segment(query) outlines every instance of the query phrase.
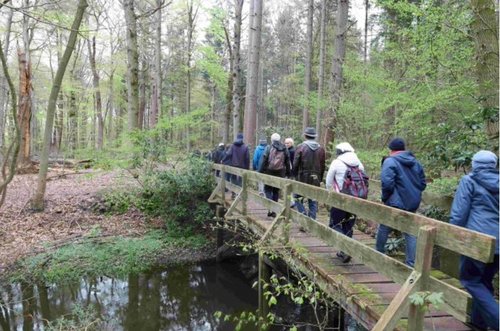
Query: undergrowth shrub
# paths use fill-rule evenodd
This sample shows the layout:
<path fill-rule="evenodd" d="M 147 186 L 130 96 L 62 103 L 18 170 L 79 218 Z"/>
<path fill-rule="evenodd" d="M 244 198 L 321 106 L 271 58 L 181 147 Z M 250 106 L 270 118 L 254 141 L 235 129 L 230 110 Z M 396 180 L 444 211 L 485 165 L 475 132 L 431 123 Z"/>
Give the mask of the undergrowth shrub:
<path fill-rule="evenodd" d="M 143 185 L 143 189 L 138 198 L 137 207 L 146 214 L 153 216 L 158 216 L 165 220 L 166 226 L 171 234 L 176 234 L 180 236 L 184 236 L 194 231 L 202 225 L 204 221 L 212 218 L 212 213 L 207 202 L 206 202 L 212 191 L 215 185 L 213 177 L 210 170 L 211 164 L 203 159 L 196 157 L 189 157 L 185 164 L 181 165 L 176 169 L 149 172 L 145 177 Z"/>

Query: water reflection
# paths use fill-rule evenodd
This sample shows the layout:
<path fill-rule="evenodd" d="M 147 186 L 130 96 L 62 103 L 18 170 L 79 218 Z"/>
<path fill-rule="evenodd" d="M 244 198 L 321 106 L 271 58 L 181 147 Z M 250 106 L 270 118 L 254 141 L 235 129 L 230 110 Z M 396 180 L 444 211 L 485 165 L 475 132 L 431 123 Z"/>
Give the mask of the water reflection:
<path fill-rule="evenodd" d="M 247 310 L 254 310 L 257 305 L 257 293 L 251 287 L 251 283 L 242 276 L 237 265 L 229 263 L 204 263 L 192 266 L 177 266 L 138 275 L 131 275 L 126 279 L 116 279 L 105 277 L 82 280 L 80 284 L 69 286 L 15 284 L 1 287 L 0 308 L 0 326 L 4 331 L 19 330 L 44 330 L 47 322 L 71 313 L 74 304 L 94 307 L 102 320 L 106 321 L 106 330 L 233 330 L 234 326 L 215 320 L 214 313 L 219 310 L 228 313 L 237 313 Z"/>

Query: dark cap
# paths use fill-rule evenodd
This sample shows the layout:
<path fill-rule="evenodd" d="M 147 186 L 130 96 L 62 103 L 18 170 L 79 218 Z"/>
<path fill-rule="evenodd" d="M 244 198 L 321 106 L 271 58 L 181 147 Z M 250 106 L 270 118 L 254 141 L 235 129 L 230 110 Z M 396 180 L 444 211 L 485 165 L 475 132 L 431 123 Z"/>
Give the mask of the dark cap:
<path fill-rule="evenodd" d="M 393 151 L 401 151 L 405 150 L 405 142 L 402 138 L 398 137 L 396 137 L 388 144 L 388 148 Z"/>
<path fill-rule="evenodd" d="M 243 140 L 243 134 L 242 133 L 238 133 L 237 135 L 237 139 L 242 140 Z"/>
<path fill-rule="evenodd" d="M 304 136 L 312 138 L 316 138 L 317 135 L 316 132 L 315 128 L 311 127 L 307 127 L 304 131 Z"/>

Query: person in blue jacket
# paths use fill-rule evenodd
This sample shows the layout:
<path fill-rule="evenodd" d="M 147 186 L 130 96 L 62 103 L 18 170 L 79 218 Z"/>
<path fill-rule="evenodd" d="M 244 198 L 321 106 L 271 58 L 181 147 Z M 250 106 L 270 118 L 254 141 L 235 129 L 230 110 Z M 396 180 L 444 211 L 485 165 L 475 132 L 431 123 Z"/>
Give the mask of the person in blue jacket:
<path fill-rule="evenodd" d="M 466 256 L 461 256 L 460 267 L 460 281 L 473 298 L 471 314 L 471 321 L 474 326 L 483 329 L 490 328 L 499 331 L 499 303 L 494 299 L 493 280 L 495 274 L 499 272 L 499 172 L 497 168 L 498 159 L 495 154 L 489 151 L 481 150 L 472 157 L 472 172 L 462 177 L 455 195 L 450 215 L 450 223 L 492 236 L 496 238 L 496 247 L 493 263 L 484 263 Z"/>
<path fill-rule="evenodd" d="M 405 150 L 405 141 L 401 138 L 397 137 L 392 140 L 388 146 L 391 151 L 389 156 L 383 161 L 381 175 L 382 197 L 382 201 L 385 205 L 411 212 L 415 212 L 420 205 L 422 193 L 426 187 L 426 182 L 424 170 L 419 162 L 411 152 Z M 406 246 L 405 263 L 413 268 L 415 262 L 416 246 L 416 237 L 404 232 Z M 385 245 L 392 228 L 381 223 L 378 228 L 376 239 L 376 250 L 385 254 Z"/>
<path fill-rule="evenodd" d="M 263 154 L 267 146 L 267 141 L 264 137 L 259 140 L 259 144 L 256 148 L 254 152 L 252 163 L 253 169 L 254 171 L 258 171 Z M 264 185 L 262 182 L 258 182 L 258 187 L 259 195 L 264 196 L 265 194 L 264 189 Z"/>

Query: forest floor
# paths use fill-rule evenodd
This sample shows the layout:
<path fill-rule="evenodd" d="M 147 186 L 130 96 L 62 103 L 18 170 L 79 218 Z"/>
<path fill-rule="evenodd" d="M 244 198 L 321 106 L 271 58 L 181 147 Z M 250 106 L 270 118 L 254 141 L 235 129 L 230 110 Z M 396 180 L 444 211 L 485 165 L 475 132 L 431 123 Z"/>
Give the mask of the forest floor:
<path fill-rule="evenodd" d="M 30 199 L 34 194 L 36 187 L 37 174 L 16 175 L 9 185 L 5 203 L 0 209 L 0 274 L 20 258 L 42 252 L 48 247 L 55 247 L 76 241 L 90 234 L 98 231 L 100 236 L 122 236 L 135 237 L 144 235 L 149 229 L 161 226 L 161 221 L 145 217 L 142 213 L 133 208 L 125 213 L 118 215 L 105 214 L 101 195 L 107 190 L 121 188 L 126 189 L 139 184 L 127 171 L 71 170 L 62 171 L 55 169 L 49 172 L 45 197 L 46 207 L 43 212 L 33 212 L 30 208 Z"/>

